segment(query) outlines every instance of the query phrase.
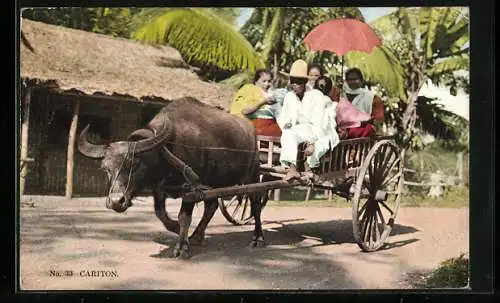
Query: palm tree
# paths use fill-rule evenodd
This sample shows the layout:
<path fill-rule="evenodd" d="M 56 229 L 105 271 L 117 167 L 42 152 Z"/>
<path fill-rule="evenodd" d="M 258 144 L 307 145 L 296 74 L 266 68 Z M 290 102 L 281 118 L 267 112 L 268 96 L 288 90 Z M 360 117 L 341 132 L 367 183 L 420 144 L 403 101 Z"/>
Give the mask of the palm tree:
<path fill-rule="evenodd" d="M 146 11 L 135 19 L 137 30 L 133 33 L 133 38 L 151 43 L 167 44 L 177 49 L 188 63 L 199 66 L 212 67 L 225 71 L 244 70 L 252 71 L 264 66 L 263 60 L 255 51 L 250 43 L 233 26 L 210 9 L 194 8 L 165 8 Z M 138 25 L 137 20 L 142 18 Z"/>
<path fill-rule="evenodd" d="M 468 70 L 469 66 L 469 21 L 466 13 L 460 8 L 447 7 L 443 8 L 435 7 L 424 7 L 420 8 L 401 8 L 390 14 L 375 21 L 372 25 L 382 38 L 384 45 L 370 54 L 364 54 L 357 52 L 347 53 L 346 58 L 348 65 L 361 67 L 368 80 L 382 85 L 391 96 L 404 100 L 406 104 L 399 127 L 406 133 L 410 133 L 417 118 L 416 112 L 419 92 L 424 83 L 429 79 L 436 84 L 446 79 L 455 78 L 454 72 L 461 70 Z"/>

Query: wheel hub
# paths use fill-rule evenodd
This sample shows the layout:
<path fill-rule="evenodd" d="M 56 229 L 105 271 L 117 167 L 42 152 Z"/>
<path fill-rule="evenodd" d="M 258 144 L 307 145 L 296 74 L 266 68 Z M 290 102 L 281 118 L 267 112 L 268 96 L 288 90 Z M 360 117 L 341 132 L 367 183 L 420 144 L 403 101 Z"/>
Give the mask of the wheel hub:
<path fill-rule="evenodd" d="M 388 195 L 386 191 L 381 190 L 377 190 L 374 196 L 374 200 L 377 201 L 386 201 L 388 197 Z"/>

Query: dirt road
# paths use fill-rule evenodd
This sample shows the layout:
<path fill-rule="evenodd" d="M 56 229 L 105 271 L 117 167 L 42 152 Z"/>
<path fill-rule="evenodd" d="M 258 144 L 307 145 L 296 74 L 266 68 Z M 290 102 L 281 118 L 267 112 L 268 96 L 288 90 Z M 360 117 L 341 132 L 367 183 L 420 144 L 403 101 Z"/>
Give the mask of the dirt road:
<path fill-rule="evenodd" d="M 362 253 L 353 241 L 350 208 L 309 207 L 266 207 L 263 212 L 264 232 L 268 246 L 264 248 L 248 248 L 253 226 L 231 226 L 218 211 L 208 227 L 205 244 L 201 247 L 192 247 L 193 255 L 189 260 L 170 259 L 176 236 L 166 231 L 155 215 L 151 198 L 143 198 L 122 215 L 105 208 L 103 199 L 74 199 L 70 201 L 56 197 L 31 197 L 34 207 L 25 206 L 20 209 L 20 265 L 21 287 L 26 290 L 70 289 L 75 290 L 178 289 L 348 289 L 409 288 L 408 274 L 432 269 L 445 259 L 469 250 L 469 209 L 401 208 L 386 249 L 373 253 Z M 178 201 L 169 200 L 167 210 L 176 218 L 179 207 Z M 194 211 L 193 226 L 197 224 L 203 210 L 201 203 Z"/>

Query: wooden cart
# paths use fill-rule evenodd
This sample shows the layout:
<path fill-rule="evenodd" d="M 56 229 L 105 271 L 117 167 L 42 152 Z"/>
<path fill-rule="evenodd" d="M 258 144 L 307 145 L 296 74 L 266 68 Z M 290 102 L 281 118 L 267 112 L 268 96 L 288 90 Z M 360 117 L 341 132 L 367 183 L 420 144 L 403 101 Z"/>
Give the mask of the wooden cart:
<path fill-rule="evenodd" d="M 238 225 L 250 223 L 252 219 L 250 212 L 250 202 L 247 193 L 262 190 L 267 191 L 260 204 L 265 207 L 272 189 L 283 188 L 302 185 L 331 190 L 335 194 L 345 198 L 352 203 L 352 221 L 354 239 L 363 251 L 376 251 L 382 246 L 393 228 L 399 206 L 403 183 L 403 153 L 395 143 L 393 137 L 362 138 L 343 140 L 333 149 L 328 152 L 321 158 L 318 179 L 307 184 L 302 181 L 287 182 L 281 180 L 287 172 L 279 165 L 280 145 L 280 138 L 259 136 L 258 141 L 261 165 L 261 183 L 245 185 L 223 189 L 214 189 L 212 195 L 219 197 L 219 206 L 222 213 L 227 220 L 233 224 Z M 299 146 L 299 151 L 297 165 L 300 169 L 304 162 L 303 146 Z"/>

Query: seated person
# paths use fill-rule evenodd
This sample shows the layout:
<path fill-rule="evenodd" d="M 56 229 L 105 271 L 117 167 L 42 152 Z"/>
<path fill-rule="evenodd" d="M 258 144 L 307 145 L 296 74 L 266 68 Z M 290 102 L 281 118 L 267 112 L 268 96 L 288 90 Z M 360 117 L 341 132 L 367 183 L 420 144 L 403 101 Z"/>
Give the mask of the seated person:
<path fill-rule="evenodd" d="M 306 86 L 308 80 L 307 67 L 307 63 L 303 60 L 298 60 L 293 63 L 289 75 L 290 86 L 291 90 L 285 96 L 282 110 L 277 119 L 279 125 L 282 131 L 281 144 L 280 163 L 289 169 L 284 180 L 290 180 L 301 177 L 297 170 L 296 163 L 298 152 L 298 144 L 306 142 L 313 146 L 312 150 L 306 160 L 305 167 L 306 172 L 312 174 L 312 170 L 319 166 L 319 160 L 329 148 L 328 144 L 324 143 L 328 140 L 319 140 L 325 135 L 324 126 L 324 110 L 326 106 L 325 99 L 321 91 L 314 89 L 307 89 Z"/>
<path fill-rule="evenodd" d="M 331 150 L 339 143 L 339 137 L 337 131 L 337 102 L 332 102 L 331 95 L 333 88 L 333 83 L 331 79 L 326 76 L 321 76 L 316 80 L 314 88 L 321 91 L 324 96 L 326 105 L 324 119 L 325 131 L 330 135 L 326 137 Z"/>
<path fill-rule="evenodd" d="M 375 95 L 368 89 L 364 85 L 364 81 L 363 76 L 360 70 L 356 68 L 352 68 L 345 72 L 346 83 L 344 84 L 341 98 L 344 98 L 359 110 L 370 115 L 370 119 L 360 122 L 360 126 L 347 128 L 340 133 L 342 139 L 349 138 L 355 138 L 372 136 L 377 132 L 374 123 L 377 122 L 382 123 L 384 119 L 384 106 L 380 97 Z"/>
<path fill-rule="evenodd" d="M 339 134 L 342 139 L 361 137 L 366 137 L 374 134 L 375 129 L 372 125 L 368 124 L 362 125 L 363 123 L 367 123 L 371 118 L 370 114 L 361 111 L 355 106 L 345 98 L 340 98 L 340 102 L 334 102 L 336 105 L 336 114 L 337 130 Z"/>
<path fill-rule="evenodd" d="M 323 71 L 320 65 L 314 64 L 313 64 L 309 66 L 308 71 L 308 81 L 306 85 L 307 89 L 310 89 L 315 88 L 315 83 L 319 77 L 323 76 Z"/>
<path fill-rule="evenodd" d="M 277 137 L 281 136 L 281 130 L 276 121 L 276 118 L 281 108 L 280 98 L 283 101 L 285 92 L 284 89 L 272 91 L 271 89 L 272 73 L 264 68 L 256 71 L 253 81 L 253 83 L 244 85 L 236 94 L 230 109 L 230 113 L 242 117 L 249 119 L 256 129 L 256 135 L 272 136 Z"/>

